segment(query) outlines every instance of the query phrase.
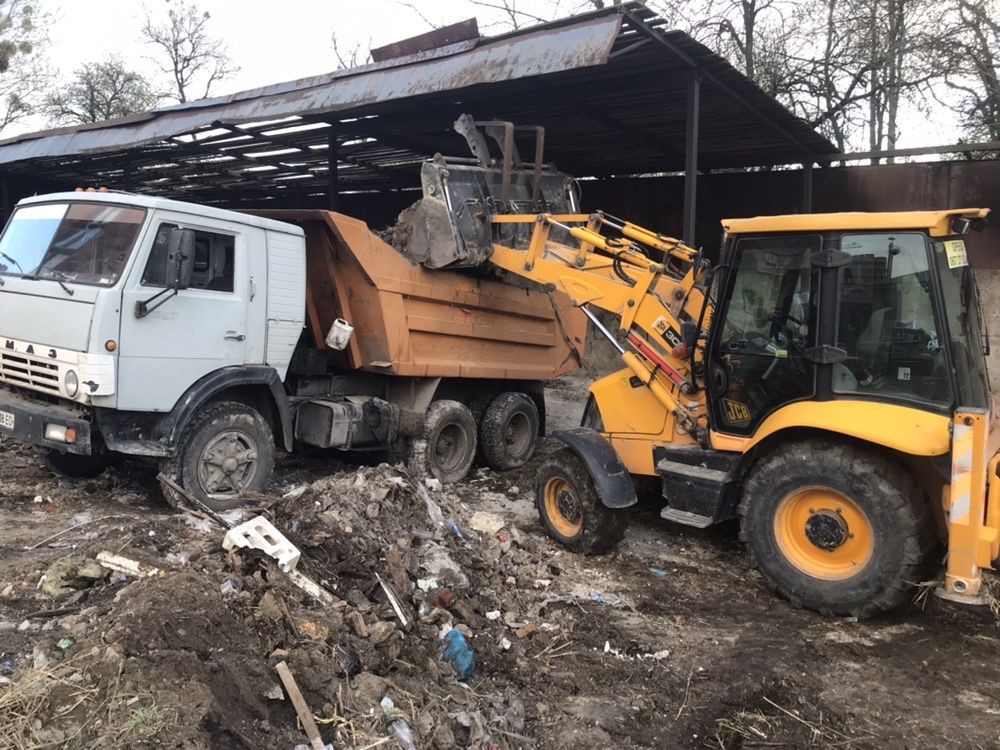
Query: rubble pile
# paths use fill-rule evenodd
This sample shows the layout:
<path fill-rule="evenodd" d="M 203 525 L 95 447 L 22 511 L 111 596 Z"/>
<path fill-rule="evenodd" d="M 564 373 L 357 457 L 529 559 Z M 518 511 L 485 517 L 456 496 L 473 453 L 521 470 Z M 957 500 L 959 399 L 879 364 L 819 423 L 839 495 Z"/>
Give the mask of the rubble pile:
<path fill-rule="evenodd" d="M 175 746 L 293 747 L 305 740 L 290 693 L 299 690 L 325 747 L 360 748 L 390 737 L 401 747 L 521 747 L 531 744 L 524 725 L 535 706 L 526 707 L 517 680 L 531 680 L 526 649 L 539 649 L 560 630 L 558 611 L 542 623 L 543 594 L 552 573 L 544 559 L 548 542 L 523 532 L 500 516 L 465 506 L 457 495 L 414 479 L 394 467 L 381 464 L 292 487 L 262 513 L 301 554 L 292 576 L 263 551 L 237 547 L 224 551 L 221 542 L 225 530 L 203 518 L 188 518 L 191 534 L 181 553 L 174 549 L 162 559 L 135 560 L 133 576 L 120 571 L 128 561 L 104 551 L 92 559 L 61 557 L 39 585 L 57 600 L 71 592 L 85 607 L 48 621 L 46 626 L 71 635 L 60 647 L 41 637 L 29 669 L 54 675 L 46 689 L 60 693 L 69 684 L 81 696 L 71 711 L 65 695 L 33 695 L 35 726 L 1 727 L 30 743 L 79 741 L 81 746 L 137 746 L 167 730 Z M 291 673 L 292 690 L 280 679 L 279 670 Z M 311 594 L 298 578 L 320 585 Z"/>

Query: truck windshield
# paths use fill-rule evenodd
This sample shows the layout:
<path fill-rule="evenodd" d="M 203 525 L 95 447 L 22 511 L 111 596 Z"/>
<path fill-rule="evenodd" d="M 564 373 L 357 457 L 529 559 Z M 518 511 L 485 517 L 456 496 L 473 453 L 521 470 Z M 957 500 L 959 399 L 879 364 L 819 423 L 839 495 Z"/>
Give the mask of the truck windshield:
<path fill-rule="evenodd" d="M 989 406 L 989 389 L 985 351 L 986 343 L 974 274 L 968 263 L 965 242 L 961 237 L 932 242 L 934 261 L 938 268 L 947 324 L 959 394 L 960 406 L 972 406 L 985 408 Z"/>
<path fill-rule="evenodd" d="M 50 203 L 20 207 L 15 210 L 0 239 L 0 274 L 21 276 L 27 278 L 53 278 L 65 282 L 105 286 L 111 286 L 118 280 L 131 252 L 145 217 L 145 209 L 94 203 Z"/>

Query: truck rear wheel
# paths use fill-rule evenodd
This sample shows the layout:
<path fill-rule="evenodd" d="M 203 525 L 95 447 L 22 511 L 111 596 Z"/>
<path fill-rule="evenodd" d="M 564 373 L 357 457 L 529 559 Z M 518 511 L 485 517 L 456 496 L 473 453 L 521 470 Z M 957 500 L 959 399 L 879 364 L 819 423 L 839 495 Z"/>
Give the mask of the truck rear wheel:
<path fill-rule="evenodd" d="M 611 551 L 623 537 L 628 522 L 625 511 L 609 509 L 600 500 L 589 472 L 582 459 L 571 449 L 565 448 L 558 451 L 539 468 L 535 482 L 536 506 L 548 534 L 574 552 L 585 554 L 601 554 Z"/>
<path fill-rule="evenodd" d="M 937 544 L 930 503 L 909 474 L 894 462 L 852 446 L 824 441 L 809 441 L 780 448 L 758 461 L 746 483 L 740 508 L 742 519 L 741 536 L 748 545 L 753 563 L 771 586 L 794 604 L 832 615 L 865 617 L 900 606 L 912 596 L 914 585 L 925 579 Z"/>
<path fill-rule="evenodd" d="M 162 472 L 214 511 L 225 511 L 247 502 L 242 496 L 245 492 L 261 492 L 267 488 L 273 472 L 275 453 L 273 434 L 267 422 L 256 410 L 242 403 L 225 401 L 210 404 L 197 413 L 184 431 L 172 458 L 165 460 Z M 163 491 L 169 503 L 176 506 L 182 500 L 172 488 L 164 484 Z"/>
<path fill-rule="evenodd" d="M 466 476 L 471 468 L 476 455 L 477 441 L 476 422 L 469 408 L 459 402 L 451 400 L 440 400 L 432 403 L 425 416 L 422 437 L 411 441 L 409 447 L 409 466 L 416 473 L 425 473 L 444 483 L 458 482 Z"/>
<path fill-rule="evenodd" d="M 482 453 L 486 464 L 494 470 L 503 471 L 523 466 L 531 457 L 535 449 L 539 423 L 538 410 L 531 398 L 525 394 L 517 392 L 505 392 L 494 398 L 486 409 L 481 422 L 479 439 Z"/>

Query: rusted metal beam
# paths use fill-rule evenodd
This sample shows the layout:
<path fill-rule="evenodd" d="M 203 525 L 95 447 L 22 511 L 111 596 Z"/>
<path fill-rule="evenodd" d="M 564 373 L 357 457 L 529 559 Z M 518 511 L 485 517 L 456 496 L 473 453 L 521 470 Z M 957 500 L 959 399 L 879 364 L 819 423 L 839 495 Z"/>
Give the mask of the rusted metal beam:
<path fill-rule="evenodd" d="M 328 199 L 328 209 L 332 211 L 339 210 L 339 199 L 338 144 L 336 128 L 331 126 L 328 136 L 328 150 L 327 155 L 328 173 L 327 177 Z"/>
<path fill-rule="evenodd" d="M 480 35 L 476 18 L 471 18 L 459 22 L 431 30 L 425 33 L 370 50 L 372 61 L 376 63 L 418 53 L 461 42 L 478 39 Z"/>
<path fill-rule="evenodd" d="M 686 113 L 685 164 L 683 217 L 683 239 L 687 245 L 694 246 L 696 220 L 698 157 L 700 126 L 700 96 L 701 76 L 695 72 L 690 75 L 687 85 Z"/>
<path fill-rule="evenodd" d="M 802 156 L 812 155 L 814 152 L 770 117 L 765 114 L 726 84 L 709 72 L 702 69 L 702 74 L 705 80 L 715 88 L 721 91 L 787 142 L 800 150 Z M 685 65 L 693 70 L 699 69 L 698 63 L 631 10 L 624 10 L 623 15 L 634 25 L 643 31 Z"/>

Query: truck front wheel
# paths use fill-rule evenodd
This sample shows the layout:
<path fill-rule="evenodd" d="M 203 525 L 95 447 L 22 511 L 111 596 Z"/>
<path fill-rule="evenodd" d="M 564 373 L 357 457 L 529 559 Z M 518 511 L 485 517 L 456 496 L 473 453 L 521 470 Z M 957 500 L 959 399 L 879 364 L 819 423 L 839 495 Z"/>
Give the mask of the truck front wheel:
<path fill-rule="evenodd" d="M 198 413 L 184 431 L 173 456 L 164 462 L 162 472 L 214 511 L 224 511 L 245 503 L 244 493 L 261 492 L 267 488 L 273 472 L 275 453 L 273 434 L 267 422 L 256 410 L 242 403 L 225 401 L 209 404 Z M 164 483 L 163 490 L 168 502 L 175 506 L 180 501 L 176 492 Z"/>

